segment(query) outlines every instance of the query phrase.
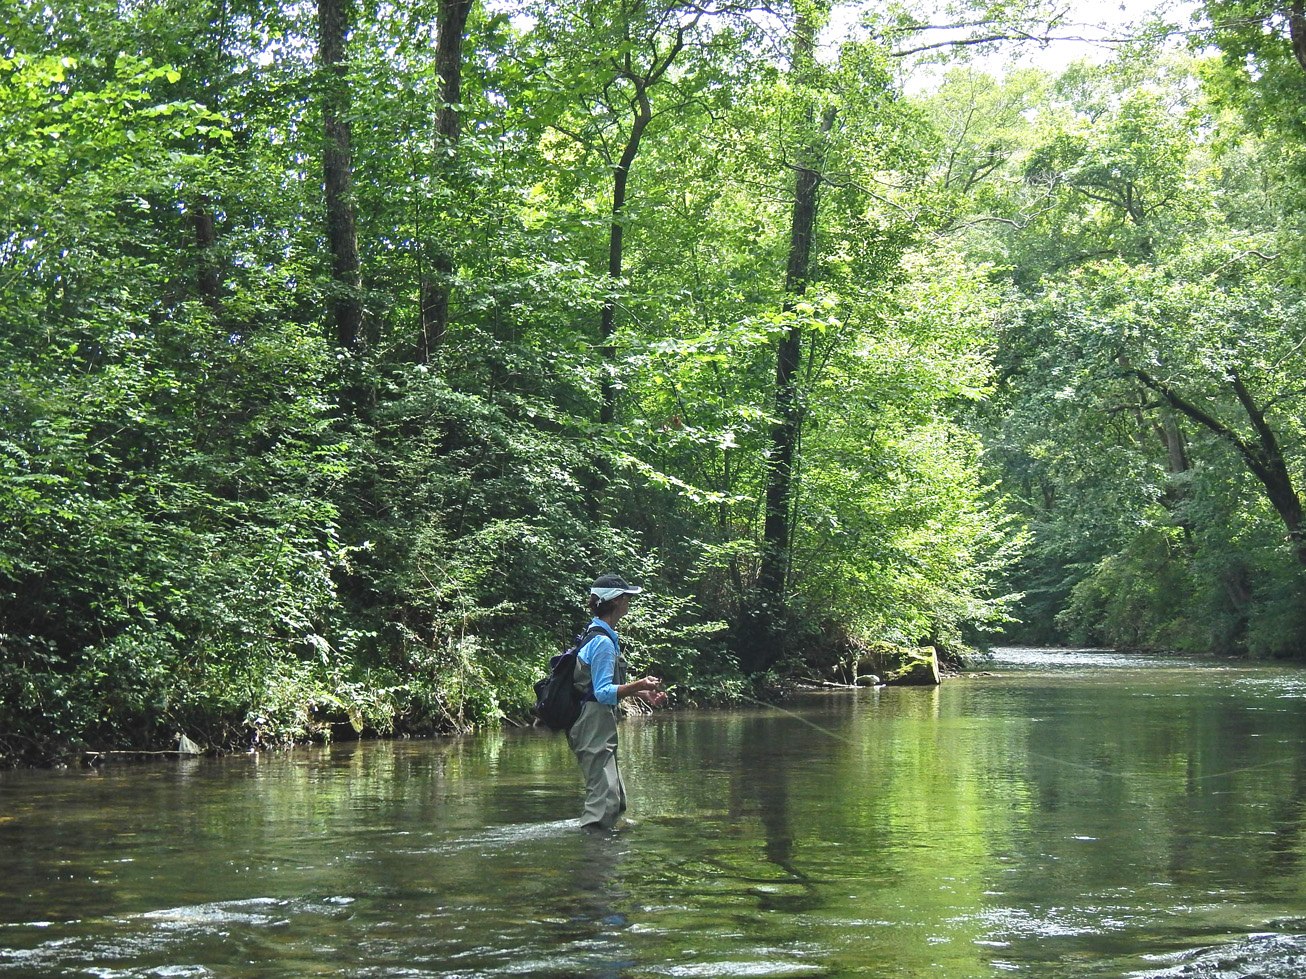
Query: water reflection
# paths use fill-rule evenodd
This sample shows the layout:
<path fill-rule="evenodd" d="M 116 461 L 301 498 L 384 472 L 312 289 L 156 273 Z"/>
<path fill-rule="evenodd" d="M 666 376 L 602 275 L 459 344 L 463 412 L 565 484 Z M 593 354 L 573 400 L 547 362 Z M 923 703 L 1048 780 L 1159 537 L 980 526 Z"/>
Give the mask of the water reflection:
<path fill-rule="evenodd" d="M 587 974 L 612 978 L 620 976 L 636 964 L 621 939 L 621 931 L 629 924 L 626 911 L 629 906 L 629 898 L 619 875 L 620 868 L 629 851 L 629 840 L 615 835 L 581 834 L 574 874 L 576 906 L 572 921 L 578 930 L 572 941 L 583 941 L 590 952 L 586 959 Z"/>
<path fill-rule="evenodd" d="M 793 762 L 786 754 L 788 739 L 778 736 L 773 718 L 753 715 L 744 721 L 738 743 L 738 757 L 731 783 L 730 817 L 741 827 L 754 818 L 760 823 L 764 858 L 781 872 L 775 879 L 759 878 L 753 882 L 760 909 L 797 913 L 819 907 L 820 899 L 814 882 L 796 863 L 794 858 L 795 842 L 790 810 L 789 777 Z"/>
<path fill-rule="evenodd" d="M 574 829 L 582 786 L 564 741 L 519 731 L 445 741 L 345 745 L 275 756 L 186 761 L 178 766 L 0 774 L 0 975 L 245 976 L 328 973 L 368 976 L 694 976 L 795 975 L 1118 977 L 1300 976 L 1306 947 L 1306 698 L 1298 671 L 1058 652 L 1041 657 L 1023 652 L 942 687 L 799 696 L 779 709 L 671 713 L 631 722 L 622 733 L 634 830 L 592 839 Z"/>

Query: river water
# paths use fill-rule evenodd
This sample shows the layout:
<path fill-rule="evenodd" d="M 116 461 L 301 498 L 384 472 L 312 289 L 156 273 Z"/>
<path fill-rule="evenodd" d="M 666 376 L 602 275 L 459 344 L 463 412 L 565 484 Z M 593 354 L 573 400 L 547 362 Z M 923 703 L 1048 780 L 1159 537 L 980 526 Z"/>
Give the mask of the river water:
<path fill-rule="evenodd" d="M 624 723 L 621 749 L 635 825 L 609 838 L 576 831 L 580 776 L 562 738 L 518 730 L 453 740 L 342 744 L 287 753 L 72 771 L 0 773 L 0 976 L 235 977 L 336 975 L 391 977 L 560 976 L 1189 977 L 1306 976 L 1306 671 L 1094 652 L 1003 649 L 982 673 L 946 681 L 942 687 L 823 692 L 796 696 L 779 709 L 668 712 Z"/>

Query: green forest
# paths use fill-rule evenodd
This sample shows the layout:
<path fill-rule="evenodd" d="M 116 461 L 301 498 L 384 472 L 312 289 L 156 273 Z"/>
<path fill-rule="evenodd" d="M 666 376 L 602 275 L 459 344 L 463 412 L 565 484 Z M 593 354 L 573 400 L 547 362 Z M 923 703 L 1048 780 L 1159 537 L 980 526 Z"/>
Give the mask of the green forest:
<path fill-rule="evenodd" d="M 624 629 L 634 667 L 663 675 L 678 704 L 731 702 L 856 661 L 876 645 L 931 646 L 960 666 L 994 643 L 1076 644 L 1259 657 L 1306 658 L 1306 419 L 1306 19 L 1301 0 L 1282 7 L 1221 0 L 1139 16 L 1086 44 L 1067 7 L 1022 0 L 944 4 L 642 0 L 316 0 L 0 0 L 0 765 L 63 763 L 88 750 L 169 749 L 181 733 L 215 751 L 286 745 L 337 733 L 428 734 L 525 721 L 544 662 L 585 624 L 584 596 L 594 575 L 612 570 L 646 587 Z"/>

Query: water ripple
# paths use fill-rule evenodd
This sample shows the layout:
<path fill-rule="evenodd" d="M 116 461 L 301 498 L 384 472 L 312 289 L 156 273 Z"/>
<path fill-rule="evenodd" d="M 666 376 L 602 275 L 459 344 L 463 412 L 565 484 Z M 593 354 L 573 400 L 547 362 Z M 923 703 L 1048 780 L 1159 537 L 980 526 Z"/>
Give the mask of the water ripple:
<path fill-rule="evenodd" d="M 1306 935 L 1265 933 L 1251 935 L 1244 939 L 1219 946 L 1202 948 L 1157 958 L 1176 963 L 1166 968 L 1131 973 L 1129 979 L 1248 979 L 1297 979 L 1306 974 Z"/>

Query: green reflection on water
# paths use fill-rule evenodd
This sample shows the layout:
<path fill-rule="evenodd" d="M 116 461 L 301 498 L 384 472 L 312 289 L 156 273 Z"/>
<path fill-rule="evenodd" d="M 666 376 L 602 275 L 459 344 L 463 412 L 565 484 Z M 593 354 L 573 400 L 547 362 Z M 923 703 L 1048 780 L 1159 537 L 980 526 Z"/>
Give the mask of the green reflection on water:
<path fill-rule="evenodd" d="M 1034 660 L 1015 669 L 950 681 L 942 687 L 809 695 L 772 710 L 672 713 L 624 725 L 622 757 L 637 826 L 616 838 L 587 838 L 572 828 L 580 798 L 579 776 L 563 739 L 516 731 L 450 741 L 341 745 L 290 754 L 83 773 L 10 773 L 0 778 L 0 973 L 38 975 L 632 975 L 1117 976 L 1162 971 L 1188 951 L 1271 931 L 1289 944 L 1272 952 L 1287 971 L 1306 915 L 1306 760 L 1302 674 L 1261 668 L 1189 668 L 1166 661 L 1082 668 Z"/>

